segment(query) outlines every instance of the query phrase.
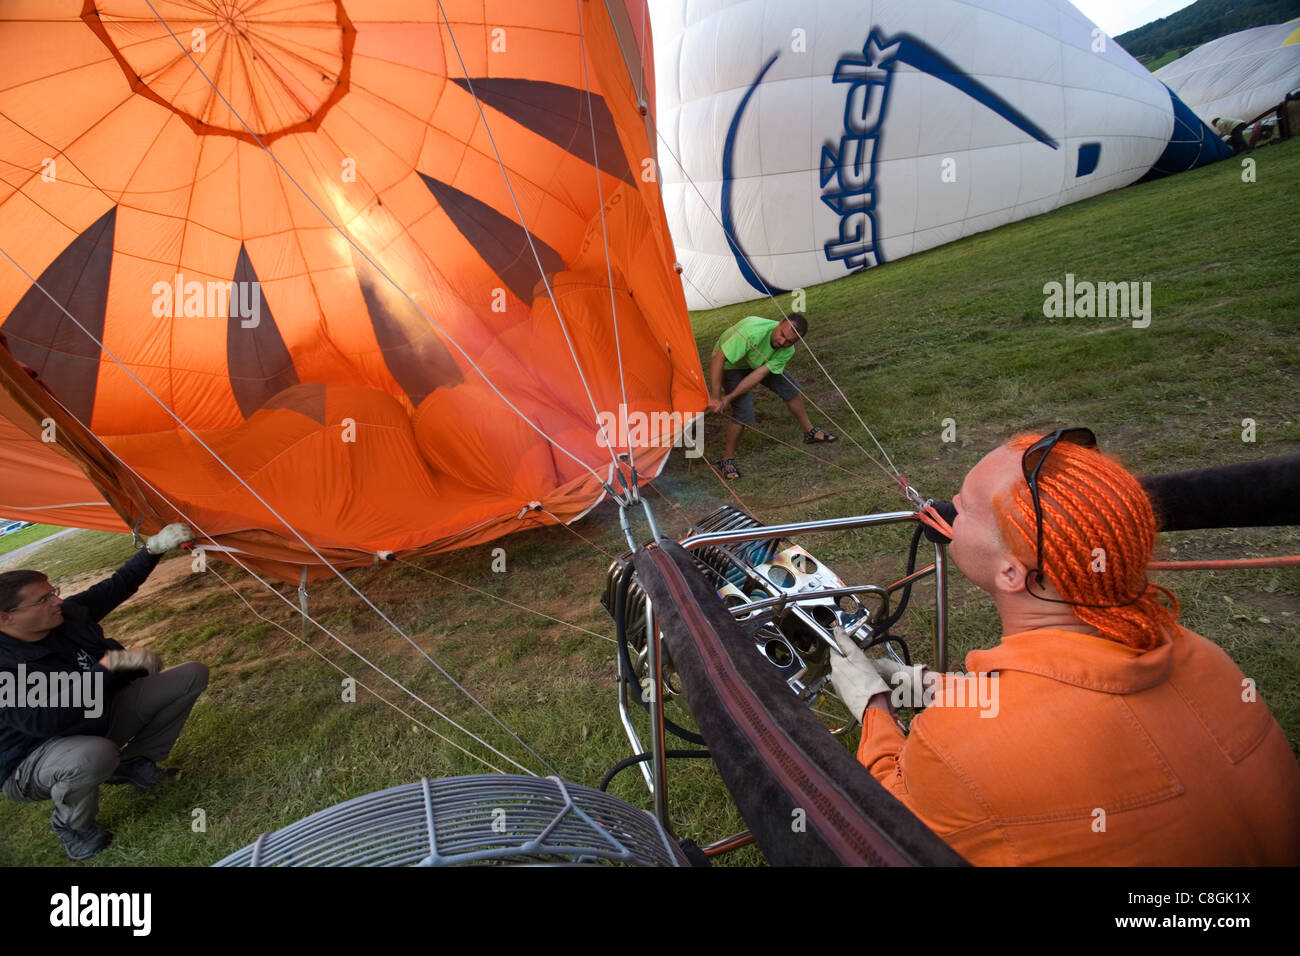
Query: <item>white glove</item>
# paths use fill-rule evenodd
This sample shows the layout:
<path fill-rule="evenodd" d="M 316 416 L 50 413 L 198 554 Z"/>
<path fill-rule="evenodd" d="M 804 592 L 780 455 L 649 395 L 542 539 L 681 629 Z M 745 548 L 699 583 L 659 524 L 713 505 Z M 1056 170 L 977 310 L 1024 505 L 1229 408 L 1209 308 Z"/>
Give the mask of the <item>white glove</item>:
<path fill-rule="evenodd" d="M 906 665 L 898 663 L 891 658 L 870 659 L 875 668 L 891 687 L 891 703 L 897 707 L 921 708 L 927 701 L 925 689 L 936 682 L 936 675 L 922 665 Z"/>
<path fill-rule="evenodd" d="M 108 671 L 122 671 L 145 670 L 150 676 L 158 673 L 162 668 L 162 661 L 159 655 L 152 650 L 140 648 L 123 650 L 112 650 L 104 657 L 103 664 Z"/>
<path fill-rule="evenodd" d="M 866 655 L 840 627 L 836 626 L 832 632 L 844 656 L 831 653 L 832 682 L 837 693 L 854 716 L 861 720 L 870 698 L 879 693 L 889 693 L 891 689 L 872 664 Z"/>
<path fill-rule="evenodd" d="M 150 554 L 160 555 L 172 550 L 184 544 L 193 542 L 196 537 L 194 531 L 185 523 L 174 523 L 166 526 L 158 533 L 148 538 L 146 542 L 146 549 Z"/>

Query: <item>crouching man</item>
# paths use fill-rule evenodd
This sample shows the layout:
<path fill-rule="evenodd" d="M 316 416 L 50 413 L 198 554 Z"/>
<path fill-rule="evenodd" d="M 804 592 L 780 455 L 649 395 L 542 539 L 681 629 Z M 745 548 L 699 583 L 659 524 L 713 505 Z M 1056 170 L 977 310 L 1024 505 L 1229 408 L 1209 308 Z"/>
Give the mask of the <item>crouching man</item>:
<path fill-rule="evenodd" d="M 1047 436 L 1022 436 L 990 453 L 970 471 L 956 499 L 950 556 L 967 578 L 992 598 L 1003 624 L 1000 644 L 966 656 L 967 675 L 936 675 L 867 657 L 841 633 L 845 657 L 832 656 L 835 686 L 864 723 L 858 758 L 880 782 L 970 863 L 989 865 L 1295 865 L 1300 863 L 1300 773 L 1286 736 L 1251 682 L 1218 645 L 1176 624 L 1177 602 L 1146 578 L 1157 530 L 1150 502 L 1135 478 L 1098 449 L 1088 429 L 1061 429 Z M 891 696 L 910 706 L 927 703 L 904 737 L 891 715 Z"/>
<path fill-rule="evenodd" d="M 98 622 L 136 592 L 164 553 L 195 539 L 190 527 L 174 523 L 148 539 L 145 549 L 133 556 L 109 578 L 65 600 L 42 572 L 25 570 L 0 573 L 0 685 L 8 684 L 9 693 L 0 697 L 0 780 L 5 798 L 19 802 L 53 800 L 52 825 L 70 860 L 85 860 L 108 845 L 113 835 L 96 821 L 100 784 L 128 784 L 146 792 L 176 771 L 157 765 L 167 758 L 199 694 L 207 687 L 208 668 L 194 661 L 163 671 L 160 656 L 148 649 L 129 649 L 104 634 Z"/>

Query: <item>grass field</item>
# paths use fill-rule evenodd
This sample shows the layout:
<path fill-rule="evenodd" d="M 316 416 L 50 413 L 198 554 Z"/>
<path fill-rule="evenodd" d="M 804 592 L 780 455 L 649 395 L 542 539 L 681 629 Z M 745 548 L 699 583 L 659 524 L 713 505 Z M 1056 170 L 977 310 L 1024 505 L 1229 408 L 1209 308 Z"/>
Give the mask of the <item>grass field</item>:
<path fill-rule="evenodd" d="M 951 498 L 966 471 L 998 442 L 1019 430 L 1085 423 L 1137 473 L 1155 473 L 1300 451 L 1300 191 L 1300 141 L 1257 150 L 1253 184 L 1236 160 L 1110 194 L 806 291 L 810 345 L 890 456 L 924 494 Z M 213 573 L 191 574 L 183 556 L 164 561 L 142 593 L 107 619 L 106 631 L 127 643 L 153 646 L 169 664 L 199 658 L 212 667 L 212 679 L 172 757 L 183 773 L 154 796 L 105 788 L 100 818 L 118 838 L 89 865 L 204 865 L 270 831 L 349 797 L 420 778 L 482 772 L 483 766 L 363 691 L 355 704 L 342 702 L 341 673 L 299 643 L 295 586 L 270 593 L 237 569 L 214 566 L 253 605 L 250 611 Z M 598 601 L 610 555 L 626 550 L 613 509 L 605 505 L 572 528 L 552 527 L 461 552 L 351 573 L 350 579 L 567 779 L 592 786 L 627 751 L 614 703 L 612 628 Z M 755 515 L 769 523 L 902 507 L 894 487 L 858 446 L 879 454 L 832 386 L 802 352 L 790 366 L 822 411 L 813 417 L 845 438 L 811 456 L 774 397 L 758 397 L 758 427 L 782 442 L 748 434 L 738 455 L 746 477 L 728 488 L 703 462 L 676 458 L 647 494 L 665 531 L 676 536 L 735 492 Z M 1300 569 L 1160 574 L 1182 600 L 1183 623 L 1221 643 L 1256 682 L 1295 746 L 1300 727 Z M 418 652 L 336 582 L 311 586 L 311 610 L 336 634 L 424 698 L 536 771 L 544 769 L 453 689 Z M 1069 274 L 1091 281 L 1150 281 L 1151 326 L 1137 330 L 1126 319 L 1044 318 L 1044 286 Z M 678 833 L 705 842 L 744 827 L 707 760 L 674 768 L 669 796 Z M 840 532 L 802 542 L 848 581 L 886 583 L 902 572 L 906 534 L 901 530 Z M 82 586 L 130 554 L 127 537 L 87 533 L 55 541 L 33 561 L 65 585 Z M 1178 533 L 1162 537 L 1161 552 L 1174 559 L 1295 553 L 1293 529 Z M 48 828 L 49 806 L 0 805 L 0 865 L 66 863 Z M 998 642 L 993 606 L 954 573 L 950 621 L 954 667 L 967 651 Z M 319 632 L 312 647 L 441 734 L 467 739 Z M 769 301 L 692 316 L 702 355 L 729 323 L 746 314 L 776 315 Z M 897 628 L 926 660 L 930 620 L 920 607 Z M 610 792 L 648 807 L 636 770 L 617 778 Z M 721 451 L 722 425 L 712 418 L 706 426 L 709 458 Z M 494 600 L 504 599 L 591 631 L 594 635 Z M 506 572 L 493 572 L 491 548 L 506 550 Z M 947 418 L 955 425 L 956 441 L 942 440 Z M 758 862 L 751 848 L 727 862 Z M 496 766 L 511 770 L 500 758 L 474 747 Z"/>
<path fill-rule="evenodd" d="M 1186 47 L 1168 51 L 1153 59 L 1142 61 L 1143 65 L 1153 73 L 1169 63 L 1185 55 L 1196 47 Z"/>
<path fill-rule="evenodd" d="M 0 538 L 0 556 L 59 532 L 64 529 L 53 525 L 36 524 Z"/>

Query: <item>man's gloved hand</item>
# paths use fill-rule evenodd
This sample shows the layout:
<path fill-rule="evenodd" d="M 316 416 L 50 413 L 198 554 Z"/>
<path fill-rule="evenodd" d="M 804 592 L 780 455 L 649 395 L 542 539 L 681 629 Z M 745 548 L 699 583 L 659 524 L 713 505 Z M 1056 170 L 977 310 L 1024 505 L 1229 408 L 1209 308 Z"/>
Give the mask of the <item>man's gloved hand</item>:
<path fill-rule="evenodd" d="M 935 683 L 936 675 L 922 665 L 905 665 L 888 658 L 870 659 L 875 668 L 891 687 L 891 702 L 903 706 L 918 708 L 926 703 L 925 688 Z"/>
<path fill-rule="evenodd" d="M 160 555 L 172 550 L 186 543 L 192 543 L 196 537 L 194 531 L 185 523 L 174 523 L 166 526 L 158 533 L 148 538 L 146 542 L 146 549 L 150 554 Z"/>
<path fill-rule="evenodd" d="M 109 671 L 122 671 L 145 670 L 150 676 L 158 673 L 162 668 L 162 661 L 159 655 L 152 650 L 141 648 L 136 649 L 114 650 L 107 653 L 100 663 Z"/>
<path fill-rule="evenodd" d="M 832 632 L 844 656 L 831 653 L 832 682 L 838 694 L 856 718 L 861 719 L 872 696 L 878 693 L 889 693 L 891 689 L 866 655 L 840 627 L 836 626 Z"/>

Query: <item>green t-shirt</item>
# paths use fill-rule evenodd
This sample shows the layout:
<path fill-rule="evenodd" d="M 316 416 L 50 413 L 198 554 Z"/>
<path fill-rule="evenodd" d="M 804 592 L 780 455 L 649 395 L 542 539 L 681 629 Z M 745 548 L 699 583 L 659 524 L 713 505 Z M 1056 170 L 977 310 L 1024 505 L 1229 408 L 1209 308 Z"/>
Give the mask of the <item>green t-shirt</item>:
<path fill-rule="evenodd" d="M 781 374 L 794 352 L 794 345 L 775 350 L 771 344 L 771 334 L 780 321 L 751 316 L 741 320 L 721 334 L 715 345 L 715 351 L 721 350 L 726 360 L 725 369 L 747 368 L 754 370 L 765 364 L 771 374 Z"/>

